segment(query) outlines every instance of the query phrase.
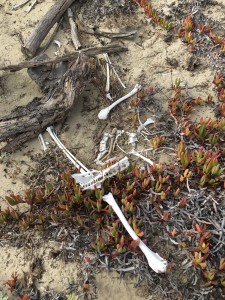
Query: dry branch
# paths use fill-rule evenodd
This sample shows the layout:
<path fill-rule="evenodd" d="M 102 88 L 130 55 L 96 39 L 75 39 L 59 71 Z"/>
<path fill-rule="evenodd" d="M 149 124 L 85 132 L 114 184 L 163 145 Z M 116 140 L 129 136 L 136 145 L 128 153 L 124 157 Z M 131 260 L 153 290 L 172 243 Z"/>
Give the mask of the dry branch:
<path fill-rule="evenodd" d="M 49 126 L 55 123 L 62 122 L 87 83 L 91 80 L 95 68 L 95 64 L 90 62 L 86 56 L 80 55 L 76 62 L 73 62 L 67 72 L 63 76 L 60 82 L 54 86 L 54 88 L 46 95 L 41 99 L 35 98 L 26 106 L 18 107 L 10 114 L 1 118 L 0 119 L 0 142 L 7 141 L 7 145 L 2 148 L 0 152 L 12 152 L 24 143 L 42 132 Z"/>
<path fill-rule="evenodd" d="M 42 65 L 51 64 L 55 64 L 64 61 L 71 61 L 77 59 L 80 53 L 84 53 L 87 56 L 93 56 L 104 53 L 112 53 L 126 51 L 129 49 L 127 47 L 121 46 L 118 44 L 111 44 L 106 46 L 100 47 L 96 47 L 84 49 L 63 56 L 45 60 L 35 60 L 25 61 L 15 65 L 10 65 L 2 67 L 0 67 L 0 70 L 18 71 L 25 68 L 30 68 L 37 67 Z"/>
<path fill-rule="evenodd" d="M 30 57 L 33 57 L 44 39 L 47 35 L 56 22 L 58 22 L 64 13 L 70 6 L 74 1 L 75 0 L 58 0 L 43 17 L 38 23 L 33 31 L 22 48 L 23 52 Z"/>

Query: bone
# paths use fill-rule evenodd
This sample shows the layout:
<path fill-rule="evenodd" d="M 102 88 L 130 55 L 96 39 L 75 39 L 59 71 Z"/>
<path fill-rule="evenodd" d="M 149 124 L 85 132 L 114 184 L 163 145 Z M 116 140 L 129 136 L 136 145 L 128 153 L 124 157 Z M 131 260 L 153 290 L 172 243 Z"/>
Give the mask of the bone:
<path fill-rule="evenodd" d="M 140 158 L 151 165 L 155 164 L 154 163 L 153 161 L 148 158 L 146 158 L 146 157 L 142 155 L 138 152 L 134 150 L 133 150 L 128 153 L 136 156 Z"/>
<path fill-rule="evenodd" d="M 25 11 L 27 13 L 29 13 L 35 5 L 37 2 L 37 0 L 34 0 L 31 4 Z"/>
<path fill-rule="evenodd" d="M 125 89 L 126 87 L 120 78 L 114 67 L 111 62 L 107 53 L 104 55 L 104 56 L 107 63 L 112 69 L 114 73 L 117 78 L 117 79 L 123 88 Z"/>
<path fill-rule="evenodd" d="M 129 93 L 116 101 L 109 106 L 101 110 L 98 115 L 98 118 L 102 120 L 106 120 L 108 116 L 108 115 L 113 108 L 123 101 L 136 94 L 142 87 L 140 84 L 136 84 L 138 85 L 135 85 L 134 89 Z"/>
<path fill-rule="evenodd" d="M 68 158 L 75 166 L 78 170 L 79 169 L 82 174 L 83 174 L 90 171 L 73 155 L 63 144 L 59 139 L 56 134 L 53 127 L 51 125 L 49 128 L 48 126 L 46 130 L 50 135 L 51 137 Z"/>
<path fill-rule="evenodd" d="M 106 94 L 108 94 L 110 89 L 110 71 L 109 66 L 108 57 L 106 53 L 103 54 L 103 55 L 106 62 L 106 85 L 105 90 Z"/>
<path fill-rule="evenodd" d="M 138 240 L 140 241 L 138 246 L 140 248 L 147 259 L 149 266 L 157 273 L 165 273 L 167 269 L 167 265 L 168 265 L 167 261 L 161 257 L 156 253 L 149 249 L 139 238 L 129 224 L 116 202 L 112 194 L 113 193 L 107 193 L 109 194 L 103 196 L 103 200 L 109 204 L 113 209 L 129 234 L 132 238 L 134 241 Z"/>
<path fill-rule="evenodd" d="M 45 142 L 42 134 L 39 134 L 38 137 L 38 139 L 44 151 L 48 150 L 47 149 L 47 146 Z"/>
<path fill-rule="evenodd" d="M 108 133 L 104 133 L 102 140 L 101 140 L 99 149 L 99 153 L 96 159 L 95 158 L 95 162 L 99 162 L 106 153 L 108 152 L 107 147 L 107 143 L 110 136 Z"/>
<path fill-rule="evenodd" d="M 124 158 L 107 168 L 100 171 L 93 170 L 93 171 L 83 174 L 73 174 L 72 176 L 80 185 L 83 190 L 94 189 L 96 185 L 97 188 L 101 187 L 101 183 L 108 178 L 109 178 L 115 175 L 119 172 L 124 170 L 128 168 L 129 164 L 128 158 L 124 156 Z"/>
<path fill-rule="evenodd" d="M 154 120 L 150 118 L 149 118 L 143 123 L 140 122 L 140 125 L 137 130 L 139 132 L 144 129 L 147 125 L 152 124 L 154 124 Z"/>
<path fill-rule="evenodd" d="M 13 7 L 12 10 L 17 10 L 25 5 L 32 0 L 25 0 L 25 1 Z"/>

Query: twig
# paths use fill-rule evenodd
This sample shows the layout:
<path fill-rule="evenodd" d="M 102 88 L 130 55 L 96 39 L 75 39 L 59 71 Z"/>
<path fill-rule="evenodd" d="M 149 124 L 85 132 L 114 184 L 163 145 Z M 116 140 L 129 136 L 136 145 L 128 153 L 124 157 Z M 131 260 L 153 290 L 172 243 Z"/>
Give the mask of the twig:
<path fill-rule="evenodd" d="M 76 24 L 73 19 L 73 13 L 71 9 L 69 7 L 68 9 L 68 13 L 69 21 L 71 29 L 71 34 L 72 40 L 76 50 L 79 50 L 77 49 L 81 48 L 81 44 L 78 37 L 77 27 Z"/>

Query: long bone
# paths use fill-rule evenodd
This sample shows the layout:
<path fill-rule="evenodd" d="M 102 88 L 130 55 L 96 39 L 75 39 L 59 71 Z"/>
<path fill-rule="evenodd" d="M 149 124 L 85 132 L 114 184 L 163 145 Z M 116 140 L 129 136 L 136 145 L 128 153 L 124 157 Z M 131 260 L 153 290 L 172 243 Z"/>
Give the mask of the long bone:
<path fill-rule="evenodd" d="M 110 89 L 110 68 L 108 58 L 108 56 L 105 52 L 103 55 L 106 62 L 106 86 L 105 88 L 106 96 L 111 102 L 112 100 L 112 98 L 109 91 Z"/>
<path fill-rule="evenodd" d="M 134 150 L 133 150 L 128 153 L 136 156 L 140 158 L 145 161 L 151 165 L 155 164 L 154 163 L 153 161 L 146 157 L 142 155 L 138 152 Z"/>
<path fill-rule="evenodd" d="M 108 116 L 108 115 L 113 108 L 120 103 L 125 100 L 137 93 L 142 87 L 140 84 L 136 84 L 133 90 L 126 95 L 117 100 L 109 106 L 101 110 L 98 115 L 98 118 L 102 120 L 106 120 Z"/>
<path fill-rule="evenodd" d="M 139 244 L 138 245 L 147 259 L 149 266 L 157 273 L 165 273 L 167 269 L 167 265 L 168 265 L 167 261 L 161 257 L 156 253 L 149 249 L 139 238 L 129 224 L 115 200 L 112 194 L 113 193 L 107 193 L 109 194 L 103 196 L 103 200 L 109 204 L 113 209 L 129 234 L 132 238 L 134 241 L 139 240 Z"/>

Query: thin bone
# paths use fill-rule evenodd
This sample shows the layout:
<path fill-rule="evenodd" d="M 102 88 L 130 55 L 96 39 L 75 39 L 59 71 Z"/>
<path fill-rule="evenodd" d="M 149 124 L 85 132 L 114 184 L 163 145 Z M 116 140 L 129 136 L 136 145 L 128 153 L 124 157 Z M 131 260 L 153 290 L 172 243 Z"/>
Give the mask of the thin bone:
<path fill-rule="evenodd" d="M 167 269 L 167 265 L 168 265 L 167 261 L 161 257 L 156 253 L 149 249 L 139 238 L 131 227 L 126 219 L 123 214 L 121 210 L 117 204 L 112 194 L 113 193 L 107 193 L 109 194 L 103 196 L 103 200 L 109 204 L 113 209 L 129 234 L 132 238 L 134 241 L 139 240 L 139 248 L 140 248 L 147 259 L 149 266 L 157 273 L 165 273 Z"/>
<path fill-rule="evenodd" d="M 129 137 L 128 144 L 131 144 L 134 148 L 136 145 L 136 144 L 138 141 L 136 134 L 137 133 L 133 133 L 125 132 L 127 133 Z"/>
<path fill-rule="evenodd" d="M 39 134 L 38 137 L 40 143 L 44 151 L 48 150 L 47 149 L 47 146 L 45 142 L 42 134 Z"/>
<path fill-rule="evenodd" d="M 109 93 L 110 85 L 110 74 L 109 63 L 107 58 L 107 54 L 105 52 L 103 55 L 106 62 L 106 83 L 105 92 L 108 93 Z"/>
<path fill-rule="evenodd" d="M 143 123 L 140 122 L 140 125 L 137 130 L 139 132 L 143 129 L 148 125 L 150 124 L 154 124 L 154 120 L 150 118 L 149 118 Z"/>
<path fill-rule="evenodd" d="M 71 9 L 69 7 L 68 9 L 68 13 L 69 21 L 71 29 L 71 37 L 76 50 L 79 50 L 77 49 L 81 48 L 81 44 L 78 37 L 77 27 L 76 24 L 73 19 L 73 13 Z"/>
<path fill-rule="evenodd" d="M 125 100 L 137 93 L 142 87 L 140 84 L 137 84 L 133 90 L 126 95 L 116 101 L 109 106 L 101 110 L 98 115 L 98 118 L 102 120 L 106 120 L 108 116 L 108 115 L 113 108 L 120 103 Z"/>
<path fill-rule="evenodd" d="M 107 53 L 105 55 L 105 59 L 106 59 L 108 63 L 111 67 L 113 71 L 119 82 L 125 90 L 126 87 L 120 78 L 114 67 L 111 62 Z"/>
<path fill-rule="evenodd" d="M 25 11 L 27 13 L 29 13 L 35 5 L 37 2 L 37 0 L 34 0 L 31 4 Z"/>
<path fill-rule="evenodd" d="M 151 165 L 155 164 L 154 163 L 153 161 L 148 158 L 146 158 L 146 157 L 142 155 L 138 152 L 134 150 L 133 150 L 128 153 L 136 156 L 140 158 L 145 161 Z"/>
<path fill-rule="evenodd" d="M 100 161 L 103 156 L 108 152 L 107 147 L 107 143 L 110 136 L 108 133 L 104 133 L 102 140 L 100 142 L 99 153 L 96 159 L 95 158 L 95 162 L 96 162 Z"/>
<path fill-rule="evenodd" d="M 58 46 L 59 49 L 61 47 L 61 45 L 60 41 L 56 40 L 54 40 L 53 43 L 54 44 L 57 46 Z"/>
<path fill-rule="evenodd" d="M 47 131 L 58 146 L 64 153 L 68 158 L 75 166 L 78 169 L 80 169 L 80 172 L 83 173 L 89 172 L 89 170 L 73 155 L 63 144 L 59 139 L 56 134 L 53 127 L 51 126 L 52 127 L 47 127 L 46 131 Z"/>
<path fill-rule="evenodd" d="M 17 10 L 25 5 L 32 0 L 25 0 L 25 1 L 13 7 L 12 10 Z"/>

